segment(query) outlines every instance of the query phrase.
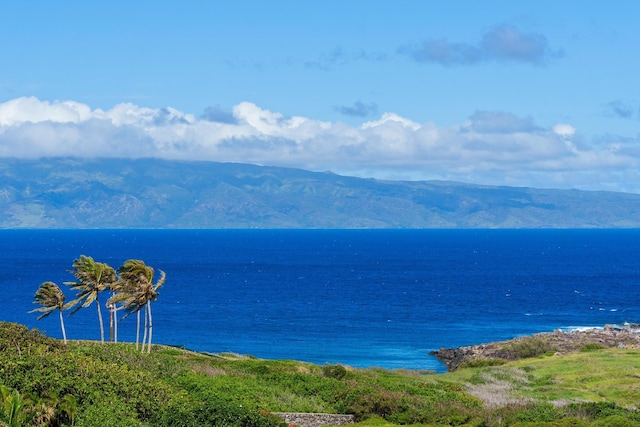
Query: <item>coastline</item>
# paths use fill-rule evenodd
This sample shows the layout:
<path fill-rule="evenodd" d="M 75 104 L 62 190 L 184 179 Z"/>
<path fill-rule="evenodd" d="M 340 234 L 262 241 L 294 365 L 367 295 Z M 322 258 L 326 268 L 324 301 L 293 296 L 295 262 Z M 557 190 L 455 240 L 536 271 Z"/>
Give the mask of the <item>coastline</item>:
<path fill-rule="evenodd" d="M 534 354 L 536 349 L 543 353 L 552 352 L 556 355 L 560 355 L 570 352 L 579 351 L 587 346 L 599 346 L 609 348 L 615 347 L 622 348 L 640 348 L 640 324 L 632 324 L 614 325 L 608 324 L 601 328 L 582 328 L 566 331 L 559 329 L 552 332 L 544 332 L 528 336 L 515 338 L 510 340 L 450 348 L 441 348 L 430 353 L 446 365 L 449 371 L 455 371 L 462 365 L 485 360 L 516 360 L 522 358 L 523 354 Z"/>

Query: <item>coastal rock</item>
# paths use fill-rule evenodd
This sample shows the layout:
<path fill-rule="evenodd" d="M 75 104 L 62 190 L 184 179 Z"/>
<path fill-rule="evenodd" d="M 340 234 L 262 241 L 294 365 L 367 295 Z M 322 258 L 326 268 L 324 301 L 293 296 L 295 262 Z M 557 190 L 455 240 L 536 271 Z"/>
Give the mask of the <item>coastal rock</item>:
<path fill-rule="evenodd" d="M 528 337 L 519 337 L 511 340 L 453 348 L 441 348 L 430 353 L 446 364 L 449 371 L 455 371 L 460 365 L 474 360 L 489 359 L 518 360 L 524 353 L 521 348 L 535 339 L 536 345 L 544 347 L 558 355 L 580 350 L 586 345 L 599 345 L 603 347 L 634 348 L 640 348 L 640 324 L 625 324 L 623 325 L 606 325 L 602 328 L 591 328 L 567 331 L 559 330 L 551 332 L 535 334 Z"/>

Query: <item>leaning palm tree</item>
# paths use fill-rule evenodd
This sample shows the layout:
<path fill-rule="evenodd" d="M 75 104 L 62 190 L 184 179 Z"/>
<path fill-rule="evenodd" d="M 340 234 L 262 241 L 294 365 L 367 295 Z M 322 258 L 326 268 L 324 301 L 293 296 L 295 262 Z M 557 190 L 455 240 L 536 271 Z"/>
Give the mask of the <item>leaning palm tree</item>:
<path fill-rule="evenodd" d="M 146 273 L 146 266 L 141 261 L 133 260 L 127 260 L 125 264 L 118 269 L 119 276 L 119 280 L 111 285 L 111 289 L 113 293 L 112 297 L 108 300 L 107 304 L 115 306 L 119 303 L 121 304 L 120 309 L 124 311 L 123 319 L 134 313 L 137 314 L 136 343 L 136 351 L 139 347 L 140 327 L 140 310 L 144 307 L 145 303 L 144 295 L 141 291 L 142 287 L 141 283 L 147 281 Z"/>
<path fill-rule="evenodd" d="M 164 272 L 160 271 L 161 276 L 155 284 L 153 283 L 154 273 L 154 269 L 140 260 L 129 259 L 118 270 L 119 276 L 119 280 L 111 287 L 115 289 L 116 295 L 108 301 L 113 304 L 121 302 L 125 313 L 125 317 L 133 313 L 137 313 L 138 317 L 138 324 L 136 334 L 136 349 L 139 341 L 140 311 L 144 309 L 145 326 L 142 343 L 142 352 L 146 341 L 147 347 L 147 351 L 149 354 L 152 338 L 153 324 L 152 320 L 151 301 L 156 301 L 158 294 L 158 289 L 164 284 L 166 277 Z"/>
<path fill-rule="evenodd" d="M 69 304 L 78 306 L 70 313 L 73 314 L 81 308 L 86 308 L 95 301 L 97 307 L 101 336 L 101 342 L 104 343 L 104 328 L 98 294 L 113 284 L 116 280 L 116 274 L 114 269 L 105 263 L 95 262 L 93 258 L 81 254 L 80 258 L 75 260 L 73 264 L 74 270 L 69 271 L 76 277 L 77 282 L 64 282 L 77 292 L 77 298 Z"/>
<path fill-rule="evenodd" d="M 154 286 L 152 279 L 153 279 L 153 269 L 149 267 L 151 272 L 150 279 L 143 287 L 142 292 L 146 301 L 146 315 L 145 319 L 146 329 L 148 331 L 147 348 L 147 353 L 150 353 L 150 347 L 152 340 L 152 320 L 151 301 L 156 301 L 159 294 L 157 290 L 163 285 L 166 279 L 166 274 L 160 270 L 160 277 Z"/>
<path fill-rule="evenodd" d="M 39 320 L 46 317 L 56 310 L 58 310 L 64 343 L 66 344 L 67 340 L 65 327 L 62 312 L 66 309 L 70 307 L 70 304 L 65 304 L 65 295 L 55 282 L 47 281 L 42 284 L 35 294 L 35 303 L 43 306 L 30 311 L 33 312 L 39 312 L 43 313 L 37 318 Z"/>

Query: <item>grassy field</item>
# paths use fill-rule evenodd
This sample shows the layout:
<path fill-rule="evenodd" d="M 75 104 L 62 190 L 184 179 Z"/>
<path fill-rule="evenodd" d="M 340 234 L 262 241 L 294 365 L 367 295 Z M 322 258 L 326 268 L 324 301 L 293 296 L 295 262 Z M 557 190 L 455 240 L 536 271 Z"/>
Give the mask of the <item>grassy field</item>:
<path fill-rule="evenodd" d="M 232 354 L 209 355 L 163 346 L 154 346 L 150 354 L 142 354 L 131 344 L 101 344 L 93 342 L 71 342 L 67 345 L 20 325 L 0 322 L 0 383 L 3 387 L 0 425 L 150 426 L 191 426 L 214 425 L 267 427 L 283 424 L 271 412 L 316 412 L 354 414 L 360 426 L 430 425 L 435 426 L 640 426 L 640 413 L 636 409 L 640 400 L 640 351 L 591 348 L 586 351 L 557 356 L 549 354 L 493 366 L 481 366 L 444 374 L 403 370 L 357 369 L 339 365 L 317 365 L 287 360 L 263 360 Z M 17 400 L 21 402 L 19 423 L 9 424 L 9 409 Z"/>
<path fill-rule="evenodd" d="M 640 404 L 640 350 L 608 349 L 596 349 L 558 356 L 545 356 L 511 362 L 505 365 L 482 368 L 464 369 L 443 375 L 447 380 L 461 384 L 469 384 L 479 397 L 485 392 L 491 394 L 493 400 L 521 400 L 532 399 L 556 403 L 584 401 L 603 402 L 611 402 L 623 407 L 634 408 Z M 500 396 L 497 390 L 504 391 Z"/>

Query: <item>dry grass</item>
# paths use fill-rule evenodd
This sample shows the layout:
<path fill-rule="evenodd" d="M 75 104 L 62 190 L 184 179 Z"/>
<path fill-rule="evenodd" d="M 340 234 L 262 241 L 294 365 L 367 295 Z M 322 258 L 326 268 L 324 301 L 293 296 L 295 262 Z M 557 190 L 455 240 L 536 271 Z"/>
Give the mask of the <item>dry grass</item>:
<path fill-rule="evenodd" d="M 533 401 L 533 399 L 517 395 L 516 391 L 530 382 L 524 370 L 516 368 L 496 368 L 479 373 L 474 383 L 469 383 L 465 386 L 468 392 L 479 399 L 489 408 L 496 408 L 506 406 L 512 404 L 524 404 Z"/>
<path fill-rule="evenodd" d="M 191 363 L 190 366 L 191 371 L 197 374 L 201 374 L 210 377 L 215 377 L 221 375 L 226 375 L 227 373 L 225 370 L 218 367 L 213 366 L 208 363 Z"/>

